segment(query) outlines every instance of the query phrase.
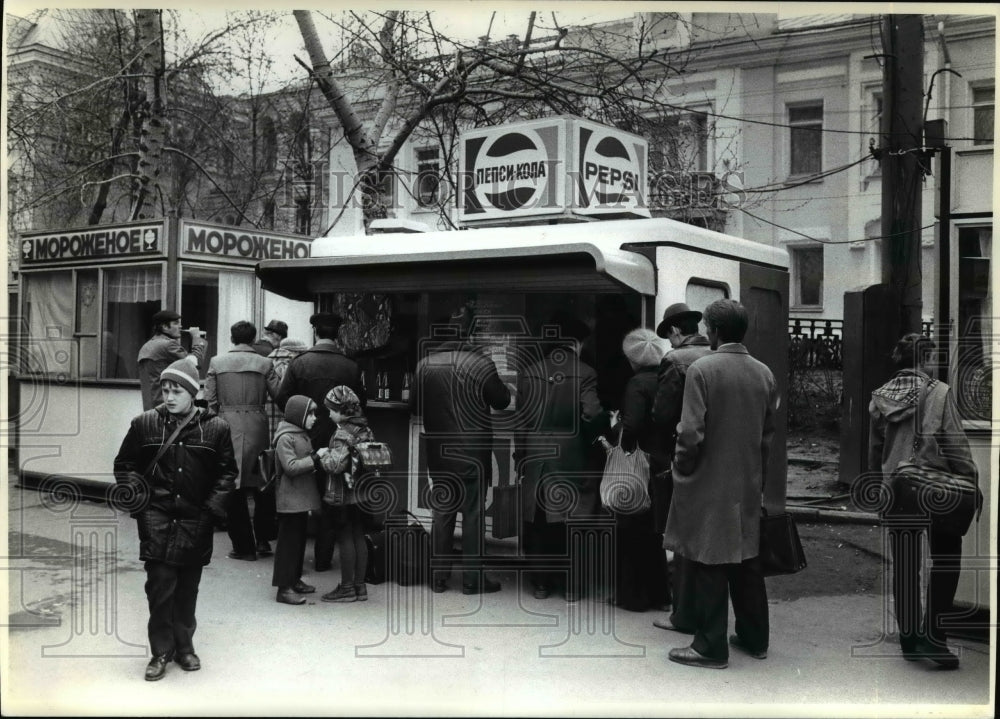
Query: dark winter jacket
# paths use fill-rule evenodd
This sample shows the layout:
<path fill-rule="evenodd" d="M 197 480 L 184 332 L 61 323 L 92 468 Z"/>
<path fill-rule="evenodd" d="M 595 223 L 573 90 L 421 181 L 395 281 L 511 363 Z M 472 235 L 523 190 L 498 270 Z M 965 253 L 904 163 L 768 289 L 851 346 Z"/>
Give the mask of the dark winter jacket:
<path fill-rule="evenodd" d="M 652 410 L 652 416 L 655 422 L 667 429 L 663 451 L 668 457 L 673 455 L 676 442 L 677 426 L 680 420 L 683 403 L 685 379 L 688 367 L 696 360 L 712 352 L 709 340 L 700 334 L 686 336 L 679 346 L 666 354 L 661 361 L 659 370 L 658 387 Z"/>
<path fill-rule="evenodd" d="M 134 418 L 113 463 L 116 481 L 130 498 L 128 503 L 120 506 L 137 519 L 140 544 L 140 560 L 158 561 L 177 566 L 207 565 L 212 558 L 214 518 L 224 519 L 227 497 L 234 487 L 237 471 L 229 425 L 209 411 L 200 409 L 147 475 L 142 476 L 162 444 L 171 436 L 179 421 L 161 405 Z"/>
<path fill-rule="evenodd" d="M 653 402 L 658 390 L 658 366 L 640 367 L 626 384 L 620 403 L 621 435 L 621 447 L 627 452 L 633 452 L 637 446 L 650 455 L 650 460 L 662 470 L 668 469 L 670 465 L 673 445 L 672 437 L 675 426 L 664 425 L 654 421 L 652 415 Z"/>
<path fill-rule="evenodd" d="M 333 343 L 322 340 L 311 348 L 305 351 L 289 363 L 275 401 L 282 412 L 289 398 L 297 394 L 309 397 L 317 404 L 317 419 L 310 433 L 314 450 L 327 446 L 335 430 L 335 426 L 324 404 L 325 395 L 337 385 L 345 385 L 351 388 L 360 399 L 363 408 L 366 403 L 366 397 L 361 385 L 361 377 L 358 365 L 350 359 Z"/>
<path fill-rule="evenodd" d="M 502 410 L 508 407 L 511 397 L 508 387 L 502 382 L 492 359 L 477 348 L 456 342 L 447 342 L 436 348 L 418 363 L 410 400 L 411 412 L 423 418 L 423 432 L 429 473 L 462 475 L 472 463 L 479 463 L 488 476 L 493 432 L 491 409 Z"/>

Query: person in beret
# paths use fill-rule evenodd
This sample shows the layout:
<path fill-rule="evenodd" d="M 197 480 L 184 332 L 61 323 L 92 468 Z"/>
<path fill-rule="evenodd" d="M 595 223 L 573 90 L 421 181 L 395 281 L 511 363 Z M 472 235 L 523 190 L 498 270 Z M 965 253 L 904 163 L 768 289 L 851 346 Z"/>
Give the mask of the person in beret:
<path fill-rule="evenodd" d="M 204 359 L 207 347 L 204 337 L 192 335 L 192 348 L 190 353 L 181 345 L 181 315 L 171 310 L 162 310 L 155 313 L 152 318 L 152 337 L 140 348 L 137 358 L 143 405 L 143 410 L 149 410 L 161 403 L 163 398 L 160 386 L 160 376 L 163 370 L 176 360 L 187 359 L 196 369 Z"/>

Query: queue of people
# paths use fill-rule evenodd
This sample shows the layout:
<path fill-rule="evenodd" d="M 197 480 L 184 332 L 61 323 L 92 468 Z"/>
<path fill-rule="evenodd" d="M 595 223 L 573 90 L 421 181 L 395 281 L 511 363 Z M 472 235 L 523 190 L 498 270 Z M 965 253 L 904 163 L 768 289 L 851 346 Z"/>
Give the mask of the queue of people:
<path fill-rule="evenodd" d="M 750 321 L 741 303 L 724 298 L 697 312 L 682 302 L 669 306 L 655 332 L 639 328 L 625 335 L 621 349 L 632 370 L 615 413 L 605 410 L 597 393 L 597 371 L 579 355 L 591 328 L 569 313 L 556 313 L 547 324 L 558 330 L 548 349 L 519 370 L 516 388 L 503 384 L 494 362 L 471 343 L 472 314 L 464 311 L 444 320 L 445 335 L 417 365 L 409 409 L 423 421 L 422 441 L 431 483 L 433 593 L 448 592 L 452 563 L 460 564 L 463 594 L 494 593 L 502 585 L 485 574 L 484 494 L 492 483 L 493 411 L 507 409 L 515 390 L 520 412 L 532 422 L 515 432 L 514 455 L 523 523 L 521 535 L 534 596 L 542 601 L 558 591 L 571 603 L 595 589 L 587 584 L 585 545 L 567 540 L 570 522 L 600 516 L 599 487 L 609 437 L 626 453 L 648 454 L 650 507 L 636 514 L 617 514 L 610 603 L 629 611 L 670 611 L 652 625 L 691 639 L 668 652 L 670 661 L 701 668 L 726 668 L 731 647 L 762 660 L 769 650 L 768 602 L 760 558 L 760 511 L 779 398 L 774 376 L 742 343 Z M 368 558 L 363 509 L 354 490 L 355 447 L 375 439 L 364 413 L 366 401 L 360 369 L 337 342 L 341 317 L 319 312 L 311 317 L 317 343 L 283 355 L 285 323 L 268 324 L 276 343 L 266 357 L 254 347 L 255 326 L 241 321 L 231 327 L 232 350 L 210 360 L 202 408 L 193 401 L 199 390 L 197 364 L 183 356 L 162 370 L 154 384 L 164 400 L 135 419 L 115 461 L 116 481 L 135 496 L 150 613 L 149 634 L 153 654 L 145 678 L 159 680 L 172 659 L 189 672 L 201 666 L 193 647 L 195 601 L 202 568 L 212 557 L 212 522 L 225 515 L 235 560 L 257 560 L 277 540 L 272 578 L 278 604 L 302 605 L 317 588 L 303 581 L 309 514 L 318 516 L 313 568 L 326 571 L 339 547 L 341 580 L 321 598 L 329 603 L 366 601 Z M 950 392 L 920 369 L 929 339 L 908 334 L 893 353 L 901 372 L 873 394 L 871 466 L 886 475 L 915 442 L 918 398 L 931 397 L 949 443 L 926 450 L 933 460 L 975 480 L 975 470 Z M 952 603 L 958 574 L 961 538 L 929 530 L 932 565 L 925 612 L 907 598 L 918 593 L 919 543 L 904 533 L 925 530 L 894 527 L 891 533 L 897 613 L 903 656 L 955 667 L 940 620 Z M 261 492 L 257 455 L 268 446 L 274 449 L 277 479 L 274 493 Z M 269 396 L 283 415 L 272 436 L 264 406 Z M 158 312 L 158 331 L 167 337 L 180 316 Z M 464 516 L 460 554 L 454 549 L 457 514 Z M 553 571 L 551 557 L 568 557 L 570 570 Z M 736 618 L 735 633 L 727 636 L 730 601 Z M 247 502 L 252 495 L 255 512 L 251 522 Z"/>

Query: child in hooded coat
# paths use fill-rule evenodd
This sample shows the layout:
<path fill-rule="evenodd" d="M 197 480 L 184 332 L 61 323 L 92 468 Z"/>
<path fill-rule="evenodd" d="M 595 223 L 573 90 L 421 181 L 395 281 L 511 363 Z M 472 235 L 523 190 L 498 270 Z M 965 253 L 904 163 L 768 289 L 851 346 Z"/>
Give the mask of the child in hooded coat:
<path fill-rule="evenodd" d="M 276 486 L 276 506 L 279 524 L 273 571 L 272 586 L 277 587 L 276 602 L 297 605 L 305 604 L 306 598 L 300 595 L 314 592 L 316 588 L 303 582 L 301 578 L 305 553 L 308 513 L 320 510 L 320 498 L 315 472 L 323 470 L 322 459 L 329 451 L 326 447 L 314 453 L 308 431 L 316 420 L 316 403 L 305 395 L 293 395 L 286 404 L 283 421 L 278 424 L 273 441 L 276 467 L 279 477 Z"/>

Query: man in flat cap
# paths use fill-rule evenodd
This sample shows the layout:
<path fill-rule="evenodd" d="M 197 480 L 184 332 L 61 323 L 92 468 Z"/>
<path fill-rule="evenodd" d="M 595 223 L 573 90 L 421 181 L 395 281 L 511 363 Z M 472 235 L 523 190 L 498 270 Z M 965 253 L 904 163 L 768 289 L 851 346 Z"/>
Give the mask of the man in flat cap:
<path fill-rule="evenodd" d="M 313 400 L 317 406 L 315 423 L 309 433 L 315 450 L 328 446 L 330 439 L 336 428 L 324 404 L 326 394 L 336 386 L 345 385 L 351 388 L 359 398 L 363 408 L 366 403 L 366 397 L 362 386 L 360 369 L 356 362 L 346 356 L 337 341 L 343 318 L 333 313 L 316 313 L 309 318 L 316 337 L 315 344 L 293 359 L 288 365 L 275 401 L 283 412 L 288 399 L 295 395 L 304 395 Z M 314 550 L 314 568 L 318 571 L 330 569 L 334 548 L 332 507 L 324 504 L 321 511 L 316 543 Z"/>
<path fill-rule="evenodd" d="M 196 369 L 204 358 L 207 344 L 203 337 L 192 335 L 192 349 L 189 354 L 180 343 L 181 329 L 181 315 L 171 310 L 162 310 L 155 313 L 152 318 L 153 335 L 140 349 L 137 358 L 144 411 L 151 409 L 164 401 L 160 385 L 160 374 L 176 360 L 187 359 Z"/>
<path fill-rule="evenodd" d="M 664 356 L 660 363 L 657 391 L 652 412 L 655 423 L 668 429 L 664 439 L 664 456 L 673 456 L 676 444 L 676 429 L 681 416 L 687 370 L 694 361 L 712 352 L 709 339 L 699 332 L 699 322 L 702 318 L 701 312 L 691 310 L 686 303 L 681 302 L 670 305 L 665 311 L 662 322 L 657 326 L 657 334 L 670 342 L 673 349 Z M 691 578 L 688 561 L 684 556 L 674 554 L 672 583 L 673 611 L 669 620 L 654 620 L 654 626 L 687 632 L 693 628 Z M 655 530 L 661 537 L 665 530 L 673 489 L 673 479 L 670 468 L 651 465 L 651 485 L 655 519 Z"/>
<path fill-rule="evenodd" d="M 288 327 L 286 323 L 282 321 L 272 319 L 262 331 L 262 337 L 253 343 L 252 347 L 256 352 L 262 356 L 267 357 L 278 347 L 283 339 L 287 338 L 288 334 Z"/>

